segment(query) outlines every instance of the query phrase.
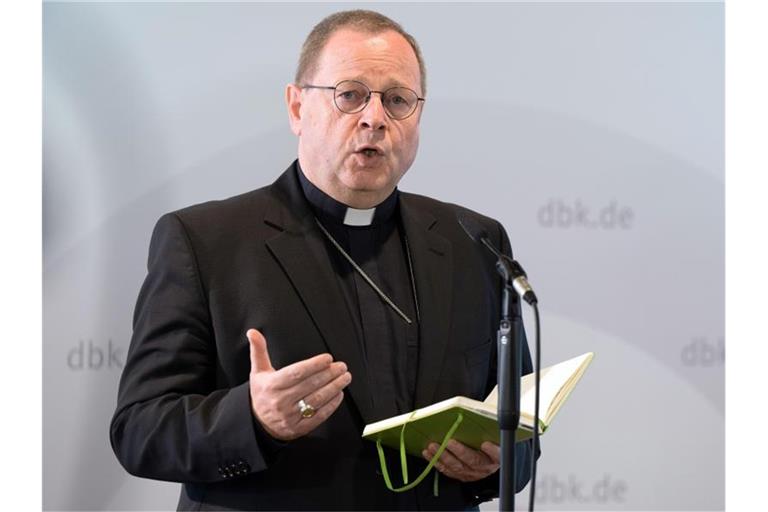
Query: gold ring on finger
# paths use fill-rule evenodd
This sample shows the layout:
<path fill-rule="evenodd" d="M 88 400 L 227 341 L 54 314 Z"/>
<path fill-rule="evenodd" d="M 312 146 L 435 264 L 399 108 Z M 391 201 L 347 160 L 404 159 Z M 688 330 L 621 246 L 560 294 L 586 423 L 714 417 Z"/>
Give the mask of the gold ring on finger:
<path fill-rule="evenodd" d="M 310 418 L 314 416 L 316 412 L 315 408 L 308 404 L 302 399 L 298 401 L 297 405 L 299 409 L 302 418 Z"/>

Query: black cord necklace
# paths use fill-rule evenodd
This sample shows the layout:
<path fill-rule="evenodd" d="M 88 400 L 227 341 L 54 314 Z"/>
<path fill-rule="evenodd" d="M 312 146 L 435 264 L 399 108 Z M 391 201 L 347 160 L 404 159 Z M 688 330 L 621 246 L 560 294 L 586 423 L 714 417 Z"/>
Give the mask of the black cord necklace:
<path fill-rule="evenodd" d="M 353 268 L 378 295 L 387 304 L 410 326 L 413 322 L 373 281 L 365 272 L 351 257 L 336 240 L 326 229 L 316 216 L 315 221 L 323 233 L 344 258 L 346 259 Z M 418 299 L 416 292 L 412 261 L 407 235 L 403 234 L 404 239 L 409 270 L 409 274 L 417 317 L 417 322 L 420 318 Z"/>

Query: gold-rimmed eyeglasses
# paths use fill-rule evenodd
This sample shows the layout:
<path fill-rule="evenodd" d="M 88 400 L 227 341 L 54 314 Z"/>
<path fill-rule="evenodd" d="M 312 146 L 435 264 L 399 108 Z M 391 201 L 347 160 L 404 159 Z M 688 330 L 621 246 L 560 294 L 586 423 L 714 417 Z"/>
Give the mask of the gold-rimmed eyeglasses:
<path fill-rule="evenodd" d="M 305 85 L 301 88 L 333 90 L 334 94 L 333 98 L 335 106 L 343 113 L 354 114 L 364 110 L 369 103 L 372 93 L 379 93 L 383 106 L 387 115 L 394 120 L 402 120 L 411 116 L 416 110 L 420 101 L 424 102 L 426 98 L 420 98 L 415 91 L 406 87 L 394 87 L 381 91 L 374 91 L 361 82 L 353 80 L 344 80 L 333 86 Z"/>

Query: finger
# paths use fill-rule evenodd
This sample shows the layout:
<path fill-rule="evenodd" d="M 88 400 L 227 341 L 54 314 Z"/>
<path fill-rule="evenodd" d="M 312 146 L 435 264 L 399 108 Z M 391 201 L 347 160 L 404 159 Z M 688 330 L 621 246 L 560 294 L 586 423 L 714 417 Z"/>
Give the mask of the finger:
<path fill-rule="evenodd" d="M 436 451 L 430 446 L 422 451 L 422 455 L 427 461 L 431 462 L 435 455 Z M 445 469 L 445 465 L 439 459 L 435 462 L 434 466 L 443 473 Z"/>
<path fill-rule="evenodd" d="M 434 467 L 442 474 L 448 477 L 461 481 L 468 481 L 475 478 L 470 477 L 464 472 L 457 472 L 453 470 L 442 462 L 438 460 L 435 462 Z M 434 456 L 425 450 L 426 454 L 425 457 L 430 460 Z"/>
<path fill-rule="evenodd" d="M 451 470 L 466 478 L 484 477 L 498 469 L 498 464 L 496 464 L 482 452 L 473 449 L 455 440 L 451 440 L 442 455 L 440 460 Z M 438 447 L 433 442 L 432 453 L 434 454 Z"/>
<path fill-rule="evenodd" d="M 290 389 L 290 396 L 293 401 L 297 401 L 300 399 L 307 399 L 308 396 L 323 388 L 345 373 L 347 373 L 347 365 L 343 362 L 334 362 L 326 369 L 311 375 Z M 326 400 L 334 395 L 343 388 L 339 388 Z"/>
<path fill-rule="evenodd" d="M 273 370 L 267 348 L 266 340 L 262 334 L 256 329 L 249 329 L 246 334 L 249 342 L 251 373 L 256 373 L 262 371 L 273 371 Z"/>
<path fill-rule="evenodd" d="M 310 432 L 324 422 L 336 411 L 343 401 L 344 396 L 344 392 L 340 392 L 323 406 L 316 410 L 315 415 L 310 418 L 301 418 L 295 429 L 300 435 L 304 435 Z"/>
<path fill-rule="evenodd" d="M 441 473 L 449 477 L 454 479 L 461 480 L 460 475 L 447 466 L 443 463 L 438 460 L 435 464 L 435 468 Z"/>
<path fill-rule="evenodd" d="M 316 373 L 327 369 L 331 364 L 333 360 L 332 355 L 325 353 L 292 364 L 284 367 L 277 371 L 274 376 L 275 378 L 274 385 L 276 389 L 288 389 L 295 386 L 310 376 Z"/>
<path fill-rule="evenodd" d="M 451 453 L 465 465 L 471 467 L 485 467 L 494 463 L 484 452 L 470 448 L 456 440 L 453 439 L 448 442 L 447 448 Z"/>
<path fill-rule="evenodd" d="M 438 461 L 449 469 L 454 472 L 459 473 L 467 469 L 462 462 L 458 459 L 447 449 L 442 452 L 442 453 Z M 429 448 L 432 458 L 436 454 L 439 447 L 436 443 L 432 443 Z"/>
<path fill-rule="evenodd" d="M 493 462 L 495 464 L 500 464 L 500 446 L 490 442 L 484 442 L 481 446 L 481 451 L 485 453 Z"/>
<path fill-rule="evenodd" d="M 463 482 L 467 482 L 479 480 L 489 475 L 498 469 L 495 465 L 484 469 L 471 468 L 466 466 L 459 467 L 455 462 L 450 462 L 451 455 L 445 450 L 440 459 L 435 463 L 435 467 L 438 471 L 446 476 Z M 426 459 L 431 460 L 434 456 L 437 445 L 431 447 L 426 449 L 422 454 Z"/>
<path fill-rule="evenodd" d="M 346 371 L 333 380 L 313 393 L 304 396 L 305 402 L 316 408 L 316 409 L 322 407 L 334 398 L 346 387 L 351 383 L 352 377 L 350 373 Z"/>

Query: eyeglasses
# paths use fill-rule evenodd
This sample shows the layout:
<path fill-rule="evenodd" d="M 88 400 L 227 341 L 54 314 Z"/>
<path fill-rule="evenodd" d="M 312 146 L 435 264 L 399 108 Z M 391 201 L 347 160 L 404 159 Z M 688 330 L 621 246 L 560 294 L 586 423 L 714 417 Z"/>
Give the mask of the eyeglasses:
<path fill-rule="evenodd" d="M 388 116 L 395 120 L 404 120 L 414 113 L 420 100 L 425 102 L 425 98 L 420 98 L 415 91 L 405 87 L 393 87 L 383 91 L 372 91 L 363 83 L 352 80 L 344 80 L 333 86 L 304 85 L 302 88 L 334 90 L 334 103 L 341 112 L 349 114 L 357 113 L 365 109 L 369 103 L 372 93 L 380 94 L 382 103 Z"/>

